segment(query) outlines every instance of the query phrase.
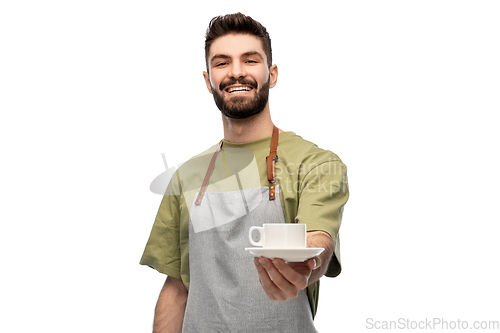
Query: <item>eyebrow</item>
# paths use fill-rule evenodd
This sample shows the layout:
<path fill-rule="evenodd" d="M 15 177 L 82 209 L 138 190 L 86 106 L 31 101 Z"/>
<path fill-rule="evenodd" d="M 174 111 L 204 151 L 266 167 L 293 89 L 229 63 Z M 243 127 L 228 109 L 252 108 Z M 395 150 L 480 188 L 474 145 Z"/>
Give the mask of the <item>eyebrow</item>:
<path fill-rule="evenodd" d="M 241 57 L 247 57 L 256 55 L 262 59 L 263 61 L 264 59 L 262 55 L 262 54 L 256 51 L 250 51 L 242 54 Z M 228 59 L 232 58 L 228 55 L 224 54 L 217 54 L 212 57 L 211 62 L 212 63 L 217 59 Z"/>
<path fill-rule="evenodd" d="M 251 52 L 247 52 L 242 55 L 243 57 L 247 57 L 251 56 L 256 55 L 262 59 L 263 61 L 264 59 L 263 57 L 259 52 L 255 51 L 249 51 Z"/>
<path fill-rule="evenodd" d="M 227 59 L 231 58 L 230 56 L 223 54 L 217 54 L 212 57 L 211 62 L 212 63 L 215 61 L 213 60 L 220 59 Z"/>

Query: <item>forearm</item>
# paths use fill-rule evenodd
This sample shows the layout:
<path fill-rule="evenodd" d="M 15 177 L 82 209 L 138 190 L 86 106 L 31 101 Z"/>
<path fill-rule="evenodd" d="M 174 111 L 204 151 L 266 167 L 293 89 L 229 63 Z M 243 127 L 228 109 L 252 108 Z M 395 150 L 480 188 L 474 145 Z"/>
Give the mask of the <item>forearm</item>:
<path fill-rule="evenodd" d="M 181 280 L 169 276 L 166 281 L 161 291 L 156 305 L 153 329 L 153 333 L 180 333 L 182 330 L 184 316 L 187 299 L 187 291 Z"/>
<path fill-rule="evenodd" d="M 319 255 L 318 255 L 316 264 L 317 268 L 313 270 L 309 279 L 308 284 L 310 285 L 318 281 L 326 272 L 331 258 L 333 254 L 334 248 L 334 243 L 331 237 L 328 233 L 321 231 L 310 231 L 307 235 L 307 247 L 322 248 L 326 249 Z"/>

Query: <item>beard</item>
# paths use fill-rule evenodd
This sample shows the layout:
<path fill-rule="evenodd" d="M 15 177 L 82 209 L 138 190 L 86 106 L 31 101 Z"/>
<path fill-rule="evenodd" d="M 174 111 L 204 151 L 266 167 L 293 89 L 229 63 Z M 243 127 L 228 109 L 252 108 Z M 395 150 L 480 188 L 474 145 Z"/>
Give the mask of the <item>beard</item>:
<path fill-rule="evenodd" d="M 224 116 L 234 119 L 244 119 L 255 115 L 263 111 L 267 104 L 269 96 L 269 79 L 262 87 L 258 89 L 258 85 L 256 81 L 246 80 L 233 80 L 226 82 L 224 82 L 219 85 L 219 89 L 215 89 L 212 85 L 212 90 L 215 103 Z M 224 88 L 230 85 L 237 84 L 237 83 L 251 86 L 255 92 L 255 96 L 252 100 L 247 96 L 233 96 L 228 100 L 224 100 L 223 92 Z"/>

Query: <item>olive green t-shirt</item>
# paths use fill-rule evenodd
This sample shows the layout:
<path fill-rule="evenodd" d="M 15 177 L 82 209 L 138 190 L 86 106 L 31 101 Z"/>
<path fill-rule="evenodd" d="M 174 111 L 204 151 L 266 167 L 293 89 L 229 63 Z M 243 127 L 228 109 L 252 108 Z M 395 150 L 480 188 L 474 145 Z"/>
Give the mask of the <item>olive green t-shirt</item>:
<path fill-rule="evenodd" d="M 334 241 L 335 247 L 326 276 L 335 277 L 341 272 L 339 242 L 339 231 L 344 206 L 349 197 L 346 167 L 335 153 L 319 148 L 314 144 L 291 132 L 284 132 L 279 135 L 276 166 L 276 183 L 279 188 L 280 198 L 286 223 L 306 223 L 308 231 L 321 230 L 331 235 Z M 151 267 L 162 273 L 180 279 L 189 287 L 189 210 L 201 186 L 213 154 L 220 144 L 217 144 L 186 162 L 177 170 L 169 184 L 161 203 L 148 241 L 140 263 Z M 223 141 L 222 150 L 218 157 L 206 191 L 211 192 L 230 191 L 268 186 L 266 162 L 266 156 L 269 155 L 271 136 L 263 139 L 239 144 Z M 318 302 L 319 282 L 308 287 L 307 291 L 313 315 L 315 315 Z"/>

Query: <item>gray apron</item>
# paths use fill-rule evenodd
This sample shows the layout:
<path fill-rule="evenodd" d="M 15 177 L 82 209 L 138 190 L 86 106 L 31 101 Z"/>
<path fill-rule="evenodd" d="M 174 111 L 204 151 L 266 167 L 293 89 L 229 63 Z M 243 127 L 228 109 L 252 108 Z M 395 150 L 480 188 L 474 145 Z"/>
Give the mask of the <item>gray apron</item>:
<path fill-rule="evenodd" d="M 250 246 L 248 238 L 249 227 L 260 226 L 264 223 L 285 223 L 284 216 L 280 202 L 280 191 L 278 186 L 274 187 L 271 201 L 269 188 L 265 187 L 226 192 L 204 192 L 206 188 L 202 186 L 203 200 L 194 202 L 190 212 L 189 231 L 189 259 L 190 283 L 182 333 L 225 333 L 264 332 L 311 333 L 316 332 L 309 303 L 305 291 L 301 290 L 296 298 L 282 302 L 270 300 L 266 295 L 259 281 L 258 273 L 251 255 L 243 249 Z M 207 175 L 213 171 L 210 166 Z M 217 221 L 230 221 L 221 224 Z M 240 213 L 245 209 L 245 214 Z"/>

